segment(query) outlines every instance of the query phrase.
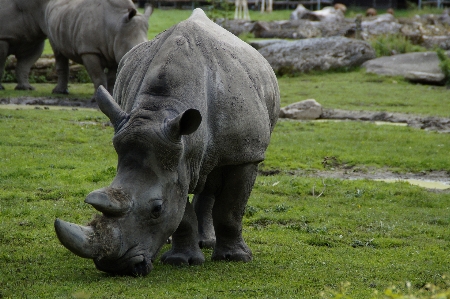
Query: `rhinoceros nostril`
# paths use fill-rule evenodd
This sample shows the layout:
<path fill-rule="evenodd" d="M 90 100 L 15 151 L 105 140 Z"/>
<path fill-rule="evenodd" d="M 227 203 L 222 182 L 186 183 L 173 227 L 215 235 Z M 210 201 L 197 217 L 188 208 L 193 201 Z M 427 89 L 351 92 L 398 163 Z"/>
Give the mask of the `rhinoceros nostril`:
<path fill-rule="evenodd" d="M 141 262 L 137 263 L 133 265 L 132 275 L 135 276 L 144 276 L 148 274 L 152 269 L 152 262 L 148 263 L 146 259 L 145 259 Z"/>

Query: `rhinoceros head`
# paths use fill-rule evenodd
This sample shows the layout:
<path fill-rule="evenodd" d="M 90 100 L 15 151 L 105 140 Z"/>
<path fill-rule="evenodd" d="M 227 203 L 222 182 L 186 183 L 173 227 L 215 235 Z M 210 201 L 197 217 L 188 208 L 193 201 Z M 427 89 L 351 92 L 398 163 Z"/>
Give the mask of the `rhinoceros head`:
<path fill-rule="evenodd" d="M 171 234 L 175 231 L 182 219 L 189 187 L 189 172 L 183 157 L 184 147 L 181 135 L 190 134 L 197 130 L 201 122 L 200 111 L 193 109 L 189 109 L 179 114 L 173 111 L 159 112 L 142 109 L 137 109 L 129 114 L 125 113 L 101 85 L 96 94 L 96 100 L 101 110 L 108 116 L 115 128 L 113 143 L 118 156 L 117 174 L 110 186 L 91 192 L 84 200 L 102 213 L 86 226 L 80 226 L 57 219 L 54 224 L 57 235 L 62 244 L 78 256 L 93 259 L 98 270 L 116 274 L 135 275 L 147 275 L 152 267 L 152 260 Z"/>
<path fill-rule="evenodd" d="M 147 6 L 143 14 L 138 13 L 135 8 L 129 8 L 127 14 L 126 12 L 118 22 L 115 27 L 116 32 L 114 40 L 114 52 L 117 64 L 125 54 L 135 46 L 139 44 L 148 40 L 147 31 L 148 33 L 148 22 L 151 15 L 153 11 L 151 6 Z"/>

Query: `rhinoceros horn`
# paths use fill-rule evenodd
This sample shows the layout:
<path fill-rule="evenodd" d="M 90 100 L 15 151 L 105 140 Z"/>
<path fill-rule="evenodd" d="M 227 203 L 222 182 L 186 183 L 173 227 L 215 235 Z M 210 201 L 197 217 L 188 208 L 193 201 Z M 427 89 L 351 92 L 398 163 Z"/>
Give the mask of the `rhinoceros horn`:
<path fill-rule="evenodd" d="M 103 86 L 99 86 L 95 95 L 96 101 L 100 109 L 110 120 L 113 125 L 116 132 L 120 129 L 121 126 L 128 120 L 128 116 L 120 107 L 114 100 L 107 90 Z"/>
<path fill-rule="evenodd" d="M 108 188 L 104 188 L 97 190 L 93 191 L 86 196 L 85 202 L 92 205 L 95 209 L 107 215 L 111 215 L 115 216 L 123 214 L 130 209 L 131 203 L 127 198 L 125 194 L 119 189 L 112 189 L 108 192 Z M 114 196 L 109 196 L 112 194 Z"/>
<path fill-rule="evenodd" d="M 59 219 L 56 219 L 54 224 L 56 233 L 58 238 L 63 245 L 72 252 L 77 255 L 84 258 L 94 258 L 96 250 L 91 238 L 93 237 L 94 233 L 93 229 L 90 227 L 80 226 L 75 224 L 69 223 Z"/>

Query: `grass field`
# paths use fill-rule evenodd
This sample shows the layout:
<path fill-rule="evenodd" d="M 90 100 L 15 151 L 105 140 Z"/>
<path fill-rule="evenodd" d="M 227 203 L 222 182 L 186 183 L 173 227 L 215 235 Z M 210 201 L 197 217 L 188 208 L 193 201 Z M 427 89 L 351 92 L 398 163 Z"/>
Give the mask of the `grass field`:
<path fill-rule="evenodd" d="M 129 277 L 111 276 L 98 271 L 91 261 L 77 257 L 60 245 L 52 226 L 56 217 L 82 225 L 92 219 L 96 210 L 82 201 L 89 192 L 108 185 L 114 176 L 117 159 L 111 141 L 113 130 L 105 116 L 96 110 L 48 109 L 5 109 L 0 105 L 0 298 L 356 298 L 450 298 L 450 238 L 448 232 L 450 221 L 450 193 L 427 190 L 401 182 L 392 184 L 368 180 L 342 180 L 301 175 L 319 170 L 332 170 L 322 164 L 325 157 L 335 156 L 340 165 L 354 171 L 367 169 L 388 169 L 398 173 L 409 172 L 450 171 L 448 155 L 450 144 L 449 135 L 405 127 L 383 126 L 360 122 L 300 122 L 279 120 L 261 170 L 274 175 L 258 175 L 244 218 L 244 237 L 253 252 L 254 260 L 249 263 L 210 262 L 211 250 L 204 250 L 207 262 L 201 266 L 179 268 L 155 263 L 153 271 L 146 277 Z M 282 106 L 312 97 L 328 108 L 388 111 L 450 117 L 449 92 L 445 87 L 414 85 L 397 78 L 387 78 L 364 74 L 360 69 L 349 72 L 315 73 L 293 77 L 279 77 Z M 5 84 L 6 90 L 1 97 L 45 96 L 50 94 L 53 84 L 35 84 L 37 90 L 32 92 L 13 91 L 14 84 Z M 89 99 L 93 92 L 92 86 L 71 84 L 72 97 Z M 172 23 L 189 15 L 187 11 L 171 11 L 174 16 Z"/>
<path fill-rule="evenodd" d="M 0 173 L 0 293 L 5 298 L 238 298 L 333 298 L 335 292 L 341 292 L 341 285 L 351 284 L 344 289 L 351 298 L 385 298 L 379 295 L 392 286 L 405 293 L 419 294 L 428 282 L 443 289 L 448 285 L 449 251 L 450 239 L 448 235 L 450 194 L 432 192 L 404 183 L 390 184 L 365 180 L 353 181 L 313 178 L 294 174 L 293 170 L 305 171 L 324 168 L 321 164 L 325 155 L 333 155 L 343 162 L 357 166 L 388 167 L 397 171 L 450 170 L 447 154 L 450 143 L 447 135 L 402 127 L 378 126 L 358 122 L 344 123 L 324 123 L 280 121 L 275 130 L 263 169 L 280 171 L 276 175 L 258 177 L 244 220 L 244 235 L 254 254 L 254 261 L 248 264 L 209 262 L 210 251 L 205 251 L 207 262 L 199 267 L 177 268 L 156 263 L 154 271 L 144 278 L 114 277 L 98 272 L 91 261 L 76 257 L 59 244 L 53 229 L 53 221 L 57 217 L 76 223 L 87 223 L 95 212 L 91 207 L 83 203 L 84 197 L 92 190 L 108 185 L 114 176 L 116 157 L 111 144 L 112 128 L 106 125 L 108 119 L 95 110 L 8 110 L 0 108 L 0 159 L 2 166 Z M 431 298 L 429 290 L 422 298 Z"/>

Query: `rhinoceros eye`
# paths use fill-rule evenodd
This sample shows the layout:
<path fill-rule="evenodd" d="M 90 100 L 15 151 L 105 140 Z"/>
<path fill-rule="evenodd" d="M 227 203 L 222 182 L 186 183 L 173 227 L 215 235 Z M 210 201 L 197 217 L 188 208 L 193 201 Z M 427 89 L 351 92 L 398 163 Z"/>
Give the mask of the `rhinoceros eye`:
<path fill-rule="evenodd" d="M 162 204 L 162 200 L 154 200 L 154 202 L 152 204 L 151 212 L 152 218 L 158 218 L 162 213 L 163 208 Z"/>

